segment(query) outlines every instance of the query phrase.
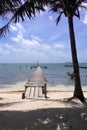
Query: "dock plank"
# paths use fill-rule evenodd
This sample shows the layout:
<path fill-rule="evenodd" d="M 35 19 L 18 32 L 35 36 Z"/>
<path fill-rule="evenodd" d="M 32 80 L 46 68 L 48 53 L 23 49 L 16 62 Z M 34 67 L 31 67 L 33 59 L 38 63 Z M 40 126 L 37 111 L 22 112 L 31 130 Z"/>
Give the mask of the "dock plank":
<path fill-rule="evenodd" d="M 35 71 L 28 80 L 25 85 L 25 98 L 33 98 L 42 97 L 43 96 L 42 89 L 44 87 L 46 87 L 47 80 L 44 78 L 43 72 L 41 68 L 39 67 L 37 67 Z M 46 88 L 45 89 L 46 91 Z"/>

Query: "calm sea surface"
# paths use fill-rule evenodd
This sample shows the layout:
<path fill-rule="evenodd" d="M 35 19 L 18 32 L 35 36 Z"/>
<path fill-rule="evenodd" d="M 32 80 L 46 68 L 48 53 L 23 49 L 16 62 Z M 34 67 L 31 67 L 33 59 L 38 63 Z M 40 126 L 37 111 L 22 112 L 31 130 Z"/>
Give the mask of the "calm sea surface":
<path fill-rule="evenodd" d="M 0 88 L 7 88 L 5 87 L 10 86 L 22 82 L 26 81 L 35 70 L 36 69 L 31 69 L 31 66 L 35 64 L 0 64 Z M 48 86 L 52 87 L 57 86 L 62 84 L 63 85 L 67 86 L 67 87 L 74 84 L 74 81 L 70 79 L 70 78 L 67 74 L 67 72 L 73 72 L 72 67 L 65 67 L 63 63 L 62 64 L 60 63 L 50 63 L 48 64 L 40 64 L 41 66 L 44 65 L 42 66 L 47 66 L 47 69 L 43 69 L 43 71 L 44 75 L 47 80 L 47 82 Z M 81 83 L 83 87 L 87 87 L 87 76 L 86 78 L 87 73 L 87 69 L 82 69 L 80 68 Z M 87 68 L 87 63 L 83 63 L 85 64 L 79 64 L 82 66 L 86 66 Z"/>

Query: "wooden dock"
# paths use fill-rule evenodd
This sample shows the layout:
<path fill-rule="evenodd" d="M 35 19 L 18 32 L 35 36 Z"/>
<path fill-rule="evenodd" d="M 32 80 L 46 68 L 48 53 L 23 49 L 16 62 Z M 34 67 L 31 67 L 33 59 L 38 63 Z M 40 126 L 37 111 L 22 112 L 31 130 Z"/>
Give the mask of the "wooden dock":
<path fill-rule="evenodd" d="M 33 98 L 42 97 L 44 93 L 44 95 L 45 99 L 46 97 L 46 84 L 47 82 L 45 78 L 44 77 L 41 67 L 37 67 L 35 71 L 28 80 L 25 85 L 25 98 Z"/>

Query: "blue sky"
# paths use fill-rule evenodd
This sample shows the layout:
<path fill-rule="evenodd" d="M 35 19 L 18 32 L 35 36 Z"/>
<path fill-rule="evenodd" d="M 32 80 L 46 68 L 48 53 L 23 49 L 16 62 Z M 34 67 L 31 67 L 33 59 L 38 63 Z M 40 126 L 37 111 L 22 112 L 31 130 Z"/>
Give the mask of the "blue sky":
<path fill-rule="evenodd" d="M 40 63 L 64 63 L 70 61 L 71 61 L 71 52 L 69 36 L 68 23 L 68 21 L 66 17 L 64 15 L 61 19 L 60 23 L 57 25 L 56 26 L 55 19 L 56 21 L 56 16 L 54 13 L 48 12 L 45 13 L 41 12 L 41 14 L 37 14 L 36 18 L 30 20 L 26 18 L 25 21 L 26 22 L 22 22 L 15 24 L 11 24 L 10 27 L 10 33 L 6 33 L 8 34 L 4 37 L 0 39 L 0 63 L 36 63 L 37 61 Z M 80 20 L 76 18 L 74 18 L 74 22 L 76 41 L 78 58 L 79 62 L 86 62 L 87 64 L 87 11 L 81 10 L 81 16 Z M 0 27 L 2 26 L 5 21 L 0 20 Z"/>

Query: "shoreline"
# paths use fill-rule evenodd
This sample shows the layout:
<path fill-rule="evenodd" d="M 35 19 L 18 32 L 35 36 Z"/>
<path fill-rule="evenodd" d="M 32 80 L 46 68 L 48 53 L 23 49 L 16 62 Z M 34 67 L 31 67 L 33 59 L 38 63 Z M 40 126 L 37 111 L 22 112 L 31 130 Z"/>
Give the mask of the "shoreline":
<path fill-rule="evenodd" d="M 5 87 L 1 86 L 0 91 L 0 93 L 4 93 L 8 92 L 11 93 L 15 93 L 16 92 L 17 93 L 26 91 L 25 90 L 25 85 L 27 81 L 26 79 L 25 81 L 17 82 L 19 83 L 8 85 L 10 84 L 8 84 L 4 86 Z M 65 84 L 51 85 L 47 84 L 47 91 L 50 92 L 74 92 L 74 85 L 65 85 Z M 82 88 L 83 92 L 87 92 L 87 86 L 82 86 Z"/>
<path fill-rule="evenodd" d="M 3 90 L 5 91 L 0 91 L 0 93 L 21 93 L 26 91 L 24 90 L 5 90 L 7 91 Z M 75 92 L 72 90 L 49 90 L 46 92 Z M 83 90 L 83 92 L 87 92 L 87 90 Z"/>

